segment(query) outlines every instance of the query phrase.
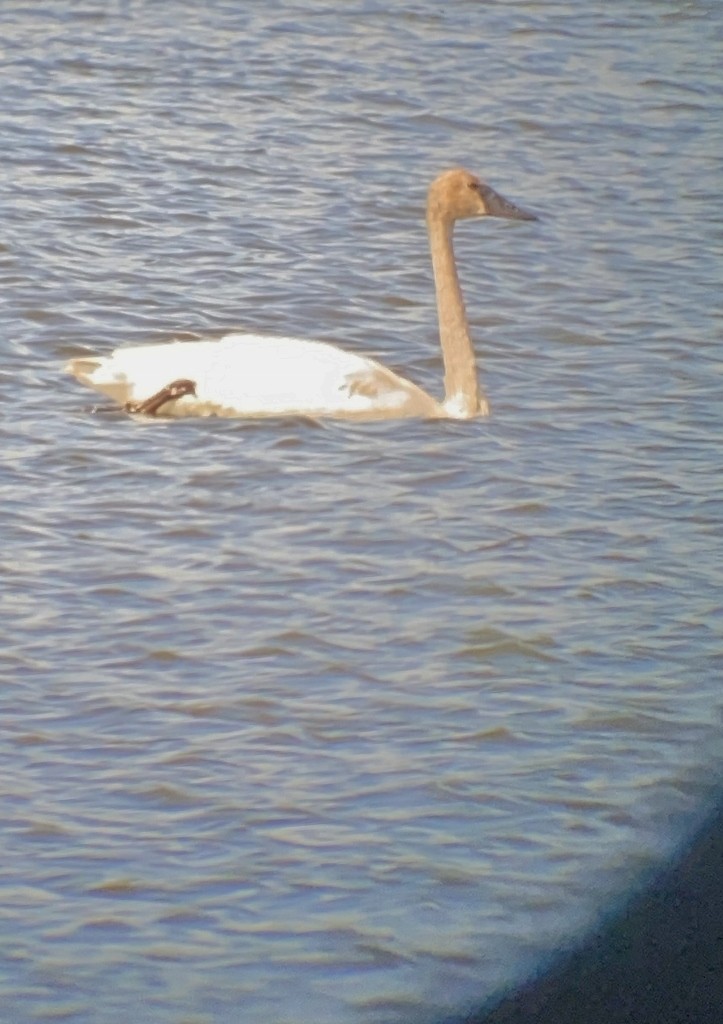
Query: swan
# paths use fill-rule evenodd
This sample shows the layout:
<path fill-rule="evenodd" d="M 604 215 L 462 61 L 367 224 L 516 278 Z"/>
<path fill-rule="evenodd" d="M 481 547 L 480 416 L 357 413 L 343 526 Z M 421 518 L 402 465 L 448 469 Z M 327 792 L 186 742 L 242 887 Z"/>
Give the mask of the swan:
<path fill-rule="evenodd" d="M 535 221 L 537 217 L 508 201 L 478 177 L 461 167 L 442 172 L 429 186 L 426 215 L 436 292 L 440 340 L 444 366 L 444 400 L 438 401 L 415 384 L 376 361 L 321 341 L 233 332 L 217 340 L 180 341 L 117 349 L 108 356 L 86 355 L 72 360 L 65 368 L 81 382 L 110 397 L 131 414 L 145 416 L 210 416 L 262 417 L 292 415 L 363 420 L 417 417 L 467 419 L 489 414 L 487 400 L 481 392 L 453 250 L 453 231 L 456 220 L 486 216 Z"/>

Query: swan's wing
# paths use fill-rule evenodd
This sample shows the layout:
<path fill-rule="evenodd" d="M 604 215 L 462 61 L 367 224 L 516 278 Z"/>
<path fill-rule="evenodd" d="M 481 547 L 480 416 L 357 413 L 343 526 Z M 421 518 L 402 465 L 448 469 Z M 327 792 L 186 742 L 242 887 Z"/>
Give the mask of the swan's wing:
<path fill-rule="evenodd" d="M 232 386 L 229 379 L 207 381 L 210 391 L 247 414 L 284 414 L 296 412 L 309 415 L 330 415 L 356 417 L 383 415 L 394 409 L 402 415 L 412 399 L 435 405 L 420 389 L 377 362 L 325 342 L 286 338 L 263 338 L 231 335 L 221 341 L 229 354 L 219 365 L 236 367 Z"/>

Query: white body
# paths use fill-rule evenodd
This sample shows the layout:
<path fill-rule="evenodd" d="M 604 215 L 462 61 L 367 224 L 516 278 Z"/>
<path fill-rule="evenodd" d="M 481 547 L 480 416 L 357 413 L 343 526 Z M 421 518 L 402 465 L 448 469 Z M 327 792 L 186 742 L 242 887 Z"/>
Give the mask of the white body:
<path fill-rule="evenodd" d="M 376 362 L 319 341 L 235 333 L 212 341 L 180 342 L 117 349 L 107 357 L 92 356 L 73 360 L 69 368 L 80 380 L 120 403 L 144 401 L 174 380 L 189 379 L 196 384 L 196 395 L 186 395 L 163 406 L 163 416 L 216 415 L 255 417 L 289 415 L 326 416 L 363 419 L 428 415 L 450 415 L 420 389 Z"/>

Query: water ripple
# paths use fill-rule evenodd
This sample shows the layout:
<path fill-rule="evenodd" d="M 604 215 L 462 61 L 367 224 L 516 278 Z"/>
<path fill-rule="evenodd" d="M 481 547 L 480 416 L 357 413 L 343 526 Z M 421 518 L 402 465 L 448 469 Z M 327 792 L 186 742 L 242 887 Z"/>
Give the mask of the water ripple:
<path fill-rule="evenodd" d="M 12 950 L 0 978 L 3 1006 L 14 1021 L 164 1022 L 257 1020 L 408 1022 L 426 1006 L 441 1014 L 532 968 L 675 845 L 713 790 L 720 768 L 721 475 L 718 131 L 721 116 L 713 7 L 660 0 L 654 21 L 625 5 L 486 5 L 282 4 L 278 11 L 145 3 L 100 7 L 84 1 L 71 8 L 4 3 L 0 20 L 9 58 L 0 73 L 7 172 L 0 189 L 3 224 L 2 507 L 3 832 L 0 883 Z M 215 336 L 232 327 L 326 338 L 387 361 L 436 393 L 442 379 L 422 212 L 426 179 L 449 162 L 466 162 L 542 216 L 533 231 L 461 224 L 457 239 L 461 276 L 494 417 L 482 423 L 137 422 L 84 394 L 59 369 L 70 356 L 120 345 Z"/>

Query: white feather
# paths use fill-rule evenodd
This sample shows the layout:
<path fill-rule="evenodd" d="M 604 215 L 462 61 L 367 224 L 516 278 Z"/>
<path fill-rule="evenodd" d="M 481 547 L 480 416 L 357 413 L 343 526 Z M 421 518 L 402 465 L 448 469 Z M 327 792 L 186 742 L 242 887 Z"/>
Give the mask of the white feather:
<path fill-rule="evenodd" d="M 374 361 L 320 341 L 249 334 L 230 334 L 216 341 L 180 342 L 117 349 L 109 356 L 75 360 L 67 367 L 86 384 L 120 402 L 142 402 L 176 379 L 190 379 L 196 384 L 196 396 L 188 395 L 164 407 L 164 415 L 206 415 L 267 416 L 296 413 L 317 416 L 367 417 L 396 411 L 400 415 L 420 389 Z"/>

